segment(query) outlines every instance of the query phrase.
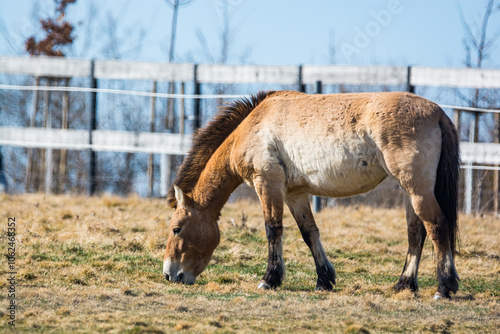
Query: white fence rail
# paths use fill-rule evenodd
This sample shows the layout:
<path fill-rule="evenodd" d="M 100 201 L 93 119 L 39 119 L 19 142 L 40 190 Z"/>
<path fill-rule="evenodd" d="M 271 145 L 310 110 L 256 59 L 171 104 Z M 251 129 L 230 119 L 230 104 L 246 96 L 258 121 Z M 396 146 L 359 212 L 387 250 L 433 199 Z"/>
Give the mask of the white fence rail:
<path fill-rule="evenodd" d="M 461 155 L 462 163 L 467 164 L 477 164 L 496 165 L 500 165 L 500 144 L 492 143 L 481 143 L 461 142 Z"/>
<path fill-rule="evenodd" d="M 487 89 L 500 89 L 500 69 L 441 68 L 413 66 L 410 68 L 402 66 L 356 66 L 334 65 L 305 65 L 301 66 L 279 65 L 274 66 L 268 65 L 189 64 L 173 63 L 136 62 L 112 60 L 94 60 L 94 78 L 101 79 L 144 80 L 167 81 L 196 81 L 200 83 L 221 83 L 234 84 L 253 83 L 286 84 L 295 84 L 299 83 L 310 84 L 320 81 L 324 84 L 381 85 L 392 85 L 409 84 L 413 86 L 458 87 L 463 87 Z M 88 60 L 53 57 L 18 57 L 0 56 L 0 73 L 7 74 L 20 74 L 44 77 L 84 77 L 92 75 L 92 61 Z"/>
<path fill-rule="evenodd" d="M 85 130 L 8 127 L 0 127 L 0 145 L 25 147 L 32 148 L 44 148 L 78 150 L 91 149 L 95 151 L 105 151 L 139 153 L 149 153 L 182 155 L 187 154 L 191 144 L 191 135 L 185 135 L 162 133 L 136 132 L 94 130 L 92 133 L 92 144 L 89 144 L 89 131 Z"/>
<path fill-rule="evenodd" d="M 356 66 L 322 65 L 303 65 L 303 82 L 307 84 L 313 84 L 320 80 L 323 84 L 340 85 L 338 84 L 351 85 L 405 85 L 407 82 L 407 75 L 408 71 L 407 67 L 381 66 Z"/>
<path fill-rule="evenodd" d="M 182 155 L 187 154 L 191 145 L 191 136 L 187 135 L 160 133 L 113 131 L 94 130 L 92 134 L 92 140 L 93 144 L 89 145 L 89 132 L 85 130 L 72 130 L 36 128 L 6 127 L 0 127 L 0 145 L 39 148 L 44 148 L 77 150 L 92 149 L 96 151 L 106 151 L 140 153 L 149 153 Z M 463 164 L 500 165 L 500 144 L 488 143 L 479 143 L 461 142 L 461 158 Z"/>

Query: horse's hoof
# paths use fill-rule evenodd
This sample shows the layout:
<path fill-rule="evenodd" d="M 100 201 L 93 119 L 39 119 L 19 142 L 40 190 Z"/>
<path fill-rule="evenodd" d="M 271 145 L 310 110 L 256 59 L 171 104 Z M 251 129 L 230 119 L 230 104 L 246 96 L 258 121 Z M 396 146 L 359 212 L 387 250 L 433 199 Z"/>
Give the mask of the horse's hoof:
<path fill-rule="evenodd" d="M 271 287 L 268 283 L 264 282 L 260 282 L 258 286 L 258 289 L 266 290 L 270 290 L 271 288 Z"/>
<path fill-rule="evenodd" d="M 316 285 L 315 292 L 318 291 L 322 292 L 323 291 L 331 291 L 333 290 L 333 286 L 330 282 L 330 281 L 325 282 L 327 283 L 319 283 Z M 334 281 L 333 283 L 335 284 Z"/>
<path fill-rule="evenodd" d="M 415 293 L 418 291 L 418 283 L 413 278 L 402 276 L 397 283 L 392 289 L 396 292 L 400 292 L 407 289 Z"/>
<path fill-rule="evenodd" d="M 434 300 L 438 300 L 445 299 L 451 300 L 451 296 L 444 294 L 443 295 L 440 291 L 436 292 L 433 298 Z"/>

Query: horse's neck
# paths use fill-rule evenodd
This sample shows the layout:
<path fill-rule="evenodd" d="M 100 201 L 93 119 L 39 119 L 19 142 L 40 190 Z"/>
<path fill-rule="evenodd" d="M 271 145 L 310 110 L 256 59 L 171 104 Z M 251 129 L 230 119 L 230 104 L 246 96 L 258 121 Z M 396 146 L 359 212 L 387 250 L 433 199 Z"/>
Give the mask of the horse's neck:
<path fill-rule="evenodd" d="M 192 196 L 195 202 L 199 204 L 203 208 L 205 208 L 216 215 L 218 215 L 231 194 L 241 183 L 241 180 L 236 176 L 231 174 L 228 167 L 230 152 L 228 143 L 223 143 L 223 147 L 219 148 L 213 155 L 202 172 L 197 184 L 193 190 Z"/>

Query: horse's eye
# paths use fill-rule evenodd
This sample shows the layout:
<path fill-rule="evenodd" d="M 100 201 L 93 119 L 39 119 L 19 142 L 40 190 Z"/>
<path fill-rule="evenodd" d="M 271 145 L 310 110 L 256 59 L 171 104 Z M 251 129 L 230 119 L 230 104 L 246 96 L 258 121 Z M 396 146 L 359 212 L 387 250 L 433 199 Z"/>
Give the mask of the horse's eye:
<path fill-rule="evenodd" d="M 181 229 L 182 228 L 174 228 L 173 231 L 174 235 L 178 235 L 180 233 Z"/>

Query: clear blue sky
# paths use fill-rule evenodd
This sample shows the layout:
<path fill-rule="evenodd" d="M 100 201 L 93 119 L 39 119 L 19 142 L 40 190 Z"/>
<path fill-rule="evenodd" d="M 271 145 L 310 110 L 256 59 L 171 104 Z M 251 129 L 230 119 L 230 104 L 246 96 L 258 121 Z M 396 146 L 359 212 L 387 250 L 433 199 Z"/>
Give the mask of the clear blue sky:
<path fill-rule="evenodd" d="M 245 62 L 257 64 L 323 64 L 329 62 L 329 45 L 334 41 L 336 63 L 356 65 L 363 64 L 384 64 L 442 66 L 463 66 L 464 54 L 462 43 L 464 33 L 459 14 L 459 5 L 470 23 L 479 23 L 487 1 L 481 0 L 406 1 L 402 0 L 329 0 L 314 1 L 298 0 L 227 0 L 234 42 L 229 59 L 229 63 L 239 63 L 245 54 Z M 94 38 L 88 50 L 83 51 L 83 42 L 89 20 L 87 13 L 91 0 L 78 0 L 77 4 L 68 7 L 67 16 L 70 21 L 79 23 L 76 30 L 77 46 L 71 56 L 90 58 L 107 58 L 104 44 L 110 43 L 110 35 L 106 32 L 114 18 L 116 24 L 113 29 L 121 58 L 142 61 L 167 61 L 172 11 L 164 0 L 116 0 L 94 1 L 97 11 L 94 28 L 91 34 Z M 225 0 L 195 0 L 180 9 L 176 53 L 176 61 L 188 61 L 209 62 L 201 53 L 196 31 L 202 31 L 214 53 L 221 48 L 217 37 L 223 22 L 222 8 Z M 33 11 L 35 0 L 0 0 L 0 55 L 23 54 L 23 41 L 38 28 Z M 491 58 L 484 67 L 500 67 L 500 39 L 491 52 Z M 40 0 L 38 15 L 42 18 L 53 12 L 52 0 Z M 490 36 L 500 29 L 500 13 L 496 13 L 490 23 Z M 140 49 L 134 50 L 141 28 L 145 33 Z"/>

